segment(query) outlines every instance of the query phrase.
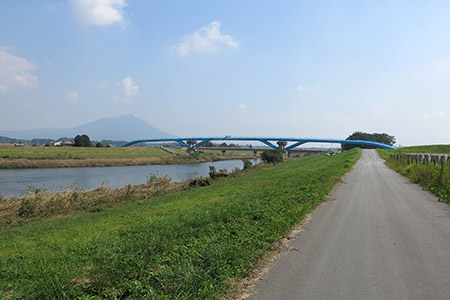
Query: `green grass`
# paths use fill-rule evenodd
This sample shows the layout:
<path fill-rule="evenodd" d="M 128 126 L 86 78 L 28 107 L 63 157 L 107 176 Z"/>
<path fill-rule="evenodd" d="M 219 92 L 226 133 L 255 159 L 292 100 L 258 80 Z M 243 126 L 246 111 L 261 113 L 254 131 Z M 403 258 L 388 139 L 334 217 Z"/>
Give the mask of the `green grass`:
<path fill-rule="evenodd" d="M 161 157 L 171 155 L 166 152 L 156 147 L 139 147 L 117 148 L 102 148 L 90 147 L 86 148 L 80 147 L 0 147 L 0 159 L 29 159 L 33 160 L 42 159 L 76 159 L 99 158 L 131 158 L 154 157 Z"/>
<path fill-rule="evenodd" d="M 444 170 L 441 175 L 441 168 L 439 164 L 435 165 L 430 162 L 428 166 L 425 164 L 418 164 L 412 163 L 408 165 L 406 160 L 398 161 L 390 158 L 390 154 L 424 153 L 450 153 L 450 145 L 432 145 L 428 146 L 421 146 L 405 147 L 395 150 L 378 149 L 378 152 L 382 158 L 386 160 L 386 165 L 401 174 L 407 177 L 410 181 L 421 185 L 433 193 L 441 200 L 450 204 L 450 166 L 447 162 L 444 167 Z"/>
<path fill-rule="evenodd" d="M 404 147 L 397 149 L 402 153 L 440 153 L 444 154 L 445 153 L 450 153 L 450 145 L 425 145 L 421 146 L 416 146 Z"/>
<path fill-rule="evenodd" d="M 291 159 L 277 165 L 264 165 L 253 168 L 247 175 L 216 182 L 212 185 L 138 201 L 127 205 L 38 222 L 11 229 L 0 231 L 0 297 L 12 299 L 214 299 L 229 294 L 233 288 L 232 281 L 246 276 L 258 260 L 294 225 L 324 200 L 334 185 L 351 167 L 359 157 L 361 150 L 355 149 L 330 157 L 317 155 L 299 159 Z"/>

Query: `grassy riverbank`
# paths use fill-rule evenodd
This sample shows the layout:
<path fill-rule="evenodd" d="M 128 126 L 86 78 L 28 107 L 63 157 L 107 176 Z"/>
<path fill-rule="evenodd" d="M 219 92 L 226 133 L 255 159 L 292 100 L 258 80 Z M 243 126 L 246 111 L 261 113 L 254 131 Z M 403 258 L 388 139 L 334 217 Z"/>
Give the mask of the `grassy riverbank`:
<path fill-rule="evenodd" d="M 21 198 L 14 198 L 0 202 L 0 230 L 24 225 L 29 223 L 46 219 L 57 218 L 83 212 L 94 212 L 129 203 L 141 199 L 147 199 L 151 197 L 163 195 L 173 192 L 189 189 L 192 181 L 178 182 L 171 182 L 169 177 L 158 178 L 150 175 L 146 184 L 134 185 L 130 185 L 120 188 L 112 189 L 103 184 L 93 190 L 87 191 L 70 190 L 53 193 L 47 193 L 31 187 L 26 195 Z"/>
<path fill-rule="evenodd" d="M 93 167 L 116 166 L 148 165 L 161 164 L 173 164 L 192 163 L 242 158 L 242 156 L 232 155 L 228 152 L 226 156 L 222 156 L 220 152 L 212 153 L 206 153 L 200 152 L 193 156 L 187 155 L 186 150 L 177 150 L 179 155 L 171 154 L 157 147 L 139 147 L 117 148 L 100 148 L 90 147 L 86 148 L 78 147 L 0 147 L 0 169 L 17 168 L 49 168 L 72 167 Z M 249 152 L 246 157 L 251 157 Z"/>
<path fill-rule="evenodd" d="M 108 208 L 37 222 L 19 227 L 0 231 L 0 296 L 4 299 L 170 299 L 213 299 L 233 295 L 238 287 L 235 283 L 249 274 L 259 259 L 294 225 L 322 202 L 342 175 L 349 170 L 359 157 L 361 150 L 355 149 L 330 157 L 317 155 L 299 159 L 291 159 L 277 165 L 260 165 L 250 170 L 243 176 L 215 182 L 209 186 L 194 188 L 157 197 L 143 198 L 122 206 Z"/>
<path fill-rule="evenodd" d="M 377 149 L 381 157 L 386 160 L 386 165 L 388 166 L 397 172 L 407 177 L 410 181 L 421 185 L 433 193 L 441 200 L 450 203 L 450 164 L 445 164 L 443 172 L 441 174 L 441 166 L 431 163 L 427 166 L 426 164 L 417 164 L 413 163 L 408 165 L 406 160 L 398 161 L 390 158 L 390 154 L 424 153 L 437 154 L 450 153 L 450 145 L 431 145 L 427 146 L 419 146 L 405 147 L 395 150 L 389 150 Z"/>

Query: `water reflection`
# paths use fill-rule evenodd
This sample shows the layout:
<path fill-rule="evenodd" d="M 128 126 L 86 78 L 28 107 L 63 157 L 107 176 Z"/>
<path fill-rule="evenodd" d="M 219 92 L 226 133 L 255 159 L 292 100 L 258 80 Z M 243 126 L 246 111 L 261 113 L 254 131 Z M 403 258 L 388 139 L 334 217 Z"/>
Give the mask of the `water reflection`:
<path fill-rule="evenodd" d="M 48 169 L 22 169 L 0 170 L 0 192 L 4 198 L 19 197 L 25 195 L 30 186 L 52 192 L 60 191 L 66 189 L 72 189 L 87 190 L 94 189 L 105 181 L 108 187 L 115 188 L 124 186 L 128 184 L 142 184 L 146 182 L 152 173 L 160 177 L 167 175 L 175 182 L 191 179 L 202 176 L 207 176 L 209 171 L 209 166 L 214 166 L 217 170 L 224 169 L 231 171 L 236 167 L 242 168 L 244 163 L 240 160 L 231 160 L 227 161 L 211 162 L 195 164 L 167 165 L 137 166 L 112 167 L 92 168 L 70 168 Z"/>

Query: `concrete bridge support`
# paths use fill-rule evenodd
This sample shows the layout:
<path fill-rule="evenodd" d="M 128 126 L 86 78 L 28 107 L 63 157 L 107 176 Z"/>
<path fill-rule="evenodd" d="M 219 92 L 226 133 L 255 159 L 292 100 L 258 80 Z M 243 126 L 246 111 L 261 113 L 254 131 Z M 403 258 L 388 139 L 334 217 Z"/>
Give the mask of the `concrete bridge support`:
<path fill-rule="evenodd" d="M 278 146 L 278 149 L 282 151 L 283 151 L 287 144 L 287 142 L 285 141 L 279 141 L 277 142 Z"/>
<path fill-rule="evenodd" d="M 193 140 L 189 140 L 188 142 L 187 140 L 188 148 L 187 150 L 189 154 L 191 154 L 197 149 L 193 147 L 197 144 L 197 141 Z"/>

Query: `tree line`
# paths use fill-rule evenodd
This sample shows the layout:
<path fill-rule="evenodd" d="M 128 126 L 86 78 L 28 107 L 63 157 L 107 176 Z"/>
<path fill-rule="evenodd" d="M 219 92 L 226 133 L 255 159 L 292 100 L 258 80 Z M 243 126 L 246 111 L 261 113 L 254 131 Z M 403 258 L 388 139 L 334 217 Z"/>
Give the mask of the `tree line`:
<path fill-rule="evenodd" d="M 396 140 L 397 139 L 393 136 L 389 135 L 386 133 L 367 133 L 358 131 L 351 134 L 348 138 L 347 136 L 346 140 L 358 140 L 371 141 L 386 144 L 391 146 L 395 144 Z M 343 151 L 351 149 L 357 147 L 365 149 L 373 149 L 377 147 L 373 146 L 365 145 L 345 144 L 341 144 L 342 149 Z"/>

